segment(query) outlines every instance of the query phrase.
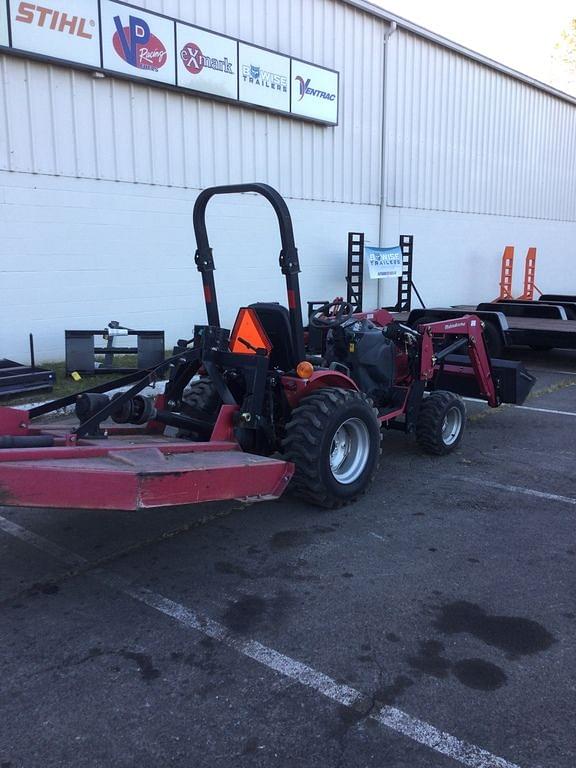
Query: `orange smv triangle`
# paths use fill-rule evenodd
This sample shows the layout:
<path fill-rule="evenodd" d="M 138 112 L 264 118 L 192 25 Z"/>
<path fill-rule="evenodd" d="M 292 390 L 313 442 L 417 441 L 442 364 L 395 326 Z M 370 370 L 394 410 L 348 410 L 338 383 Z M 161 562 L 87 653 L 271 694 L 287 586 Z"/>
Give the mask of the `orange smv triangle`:
<path fill-rule="evenodd" d="M 272 345 L 257 315 L 253 309 L 244 307 L 240 309 L 233 328 L 229 346 L 232 353 L 256 354 L 257 350 L 264 349 L 267 355 L 272 351 Z"/>

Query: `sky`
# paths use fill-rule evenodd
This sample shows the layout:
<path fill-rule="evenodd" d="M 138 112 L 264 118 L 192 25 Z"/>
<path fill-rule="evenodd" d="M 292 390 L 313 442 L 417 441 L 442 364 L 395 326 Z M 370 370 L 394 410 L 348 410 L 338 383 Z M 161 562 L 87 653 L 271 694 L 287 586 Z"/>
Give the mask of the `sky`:
<path fill-rule="evenodd" d="M 516 0 L 459 0 L 371 0 L 391 12 L 535 78 L 576 95 L 576 73 L 570 74 L 554 57 L 554 46 L 559 40 L 562 31 L 576 15 L 576 2 L 569 0 L 549 0 L 545 3 L 533 3 Z"/>

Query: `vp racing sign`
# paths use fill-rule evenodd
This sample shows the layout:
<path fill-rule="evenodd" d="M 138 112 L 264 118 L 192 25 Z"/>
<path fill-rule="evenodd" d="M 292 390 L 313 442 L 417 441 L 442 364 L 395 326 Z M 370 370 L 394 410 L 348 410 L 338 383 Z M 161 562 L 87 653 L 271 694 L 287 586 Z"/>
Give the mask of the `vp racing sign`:
<path fill-rule="evenodd" d="M 176 85 L 174 41 L 174 22 L 164 17 L 137 9 L 109 0 L 101 0 L 102 22 L 102 52 L 104 68 L 130 75 Z"/>
<path fill-rule="evenodd" d="M 103 70 L 103 74 L 116 73 L 127 78 L 150 81 L 163 85 L 315 121 L 331 125 L 338 124 L 339 73 L 160 14 L 145 10 L 122 0 L 45 0 L 41 2 L 26 0 L 0 0 L 0 52 L 14 52 L 34 58 L 48 59 L 93 70 Z"/>

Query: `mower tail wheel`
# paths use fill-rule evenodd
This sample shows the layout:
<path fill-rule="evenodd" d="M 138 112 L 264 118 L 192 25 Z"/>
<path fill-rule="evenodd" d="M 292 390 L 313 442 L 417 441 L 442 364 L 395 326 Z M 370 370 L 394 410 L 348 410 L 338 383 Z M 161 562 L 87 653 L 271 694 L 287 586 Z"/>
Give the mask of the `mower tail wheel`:
<path fill-rule="evenodd" d="M 445 391 L 434 391 L 422 402 L 416 426 L 416 437 L 419 444 L 425 452 L 436 455 L 444 455 L 450 453 L 458 447 L 464 432 L 466 421 L 466 410 L 462 399 L 454 393 Z"/>
<path fill-rule="evenodd" d="M 296 468 L 290 487 L 295 494 L 315 505 L 326 508 L 336 508 L 353 501 L 367 490 L 377 471 L 381 449 L 381 433 L 377 413 L 369 399 L 362 393 L 356 391 L 336 388 L 322 388 L 303 399 L 298 407 L 294 409 L 286 428 L 286 437 L 282 442 L 284 458 L 294 463 Z"/>

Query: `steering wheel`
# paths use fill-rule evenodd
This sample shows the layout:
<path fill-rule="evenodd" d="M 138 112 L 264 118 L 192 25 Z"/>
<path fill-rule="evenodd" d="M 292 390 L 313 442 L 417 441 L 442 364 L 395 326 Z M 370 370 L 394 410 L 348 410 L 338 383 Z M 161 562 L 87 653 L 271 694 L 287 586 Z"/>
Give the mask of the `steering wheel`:
<path fill-rule="evenodd" d="M 333 328 L 341 325 L 353 316 L 354 310 L 351 304 L 342 300 L 337 299 L 323 309 L 313 313 L 309 319 L 310 325 L 319 328 Z"/>

